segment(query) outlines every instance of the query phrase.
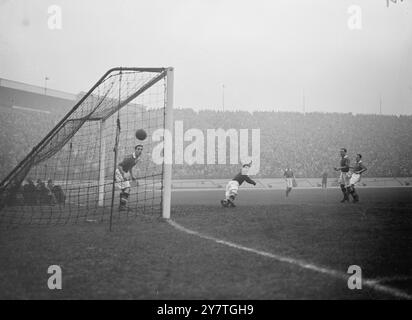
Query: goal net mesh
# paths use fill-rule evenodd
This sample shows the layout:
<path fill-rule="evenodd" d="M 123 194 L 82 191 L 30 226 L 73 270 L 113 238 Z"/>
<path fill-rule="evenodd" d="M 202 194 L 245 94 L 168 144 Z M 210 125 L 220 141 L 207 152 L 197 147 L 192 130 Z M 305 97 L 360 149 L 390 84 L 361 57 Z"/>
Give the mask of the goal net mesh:
<path fill-rule="evenodd" d="M 108 71 L 88 92 L 84 94 L 73 108 L 0 184 L 0 225 L 4 226 L 28 224 L 46 225 L 115 220 L 140 214 L 160 214 L 162 209 L 162 192 L 163 165 L 153 161 L 151 155 L 154 148 L 164 141 L 152 141 L 152 135 L 155 130 L 164 129 L 167 92 L 167 70 L 163 68 L 116 68 Z M 144 145 L 143 153 L 133 170 L 136 181 L 130 181 L 130 193 L 126 210 L 119 210 L 120 190 L 116 182 L 114 173 L 117 166 L 126 156 L 131 156 L 137 143 Z M 136 129 L 144 129 L 148 137 L 142 141 L 136 139 L 135 135 Z"/>

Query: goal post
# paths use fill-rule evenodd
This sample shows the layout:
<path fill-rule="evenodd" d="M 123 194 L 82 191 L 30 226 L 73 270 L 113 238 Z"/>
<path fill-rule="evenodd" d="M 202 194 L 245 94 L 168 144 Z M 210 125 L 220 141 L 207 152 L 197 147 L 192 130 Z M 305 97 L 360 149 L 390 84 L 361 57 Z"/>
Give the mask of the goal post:
<path fill-rule="evenodd" d="M 99 154 L 100 152 L 99 161 L 99 181 L 98 186 L 99 184 L 98 195 L 98 205 L 102 207 L 103 205 L 104 207 L 104 200 L 105 178 L 105 165 L 106 145 L 106 141 L 104 138 L 104 131 L 105 121 L 101 119 L 100 123 L 99 134 L 100 143 Z"/>
<path fill-rule="evenodd" d="M 152 151 L 159 148 L 159 144 L 163 144 L 164 154 L 172 154 L 172 143 L 165 134 L 162 141 L 153 141 L 152 136 L 158 129 L 173 132 L 173 68 L 127 68 L 121 67 L 108 70 L 92 87 L 88 92 L 80 95 L 77 103 L 10 173 L 0 184 L 0 227 L 6 225 L 47 225 L 77 223 L 83 221 L 106 221 L 134 217 L 140 214 L 156 214 L 170 219 L 172 164 L 164 157 L 163 164 L 153 160 Z M 131 158 L 136 159 L 135 148 L 139 143 L 143 146 L 142 155 L 138 156 L 132 171 L 137 180 L 136 182 L 125 175 L 126 183 L 120 183 L 115 176 L 117 165 Z M 135 135 L 137 129 L 146 130 L 147 138 L 139 141 Z M 119 206 L 125 196 L 127 200 L 127 207 Z"/>
<path fill-rule="evenodd" d="M 170 67 L 167 71 L 167 91 L 166 95 L 165 116 L 165 131 L 171 133 L 170 135 L 166 134 L 164 136 L 164 160 L 163 169 L 164 173 L 163 175 L 162 206 L 163 218 L 168 219 L 170 218 L 171 210 L 171 198 L 172 176 L 172 164 L 173 142 L 171 138 L 172 134 L 173 130 L 173 98 L 174 100 L 173 91 L 174 73 L 174 69 Z"/>

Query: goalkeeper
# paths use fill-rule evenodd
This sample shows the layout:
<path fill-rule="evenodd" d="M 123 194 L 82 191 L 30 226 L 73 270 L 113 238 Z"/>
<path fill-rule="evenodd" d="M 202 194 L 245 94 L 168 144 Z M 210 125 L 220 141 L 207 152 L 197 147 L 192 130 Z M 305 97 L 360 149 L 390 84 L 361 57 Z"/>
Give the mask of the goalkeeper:
<path fill-rule="evenodd" d="M 242 164 L 242 168 L 240 172 L 230 181 L 228 183 L 226 187 L 225 198 L 226 199 L 221 200 L 221 203 L 223 207 L 235 207 L 234 201 L 237 195 L 239 186 L 245 181 L 249 183 L 250 184 L 256 185 L 256 182 L 253 180 L 248 176 L 248 172 L 251 166 L 252 162 L 251 160 L 250 162 Z"/>
<path fill-rule="evenodd" d="M 130 180 L 135 181 L 136 179 L 133 174 L 133 168 L 137 163 L 140 159 L 143 149 L 143 145 L 140 144 L 135 146 L 135 150 L 132 154 L 125 157 L 122 162 L 119 163 L 115 172 L 116 186 L 121 190 L 120 195 L 120 203 L 119 210 L 122 211 L 127 209 L 128 198 L 129 198 L 131 188 L 130 184 Z"/>

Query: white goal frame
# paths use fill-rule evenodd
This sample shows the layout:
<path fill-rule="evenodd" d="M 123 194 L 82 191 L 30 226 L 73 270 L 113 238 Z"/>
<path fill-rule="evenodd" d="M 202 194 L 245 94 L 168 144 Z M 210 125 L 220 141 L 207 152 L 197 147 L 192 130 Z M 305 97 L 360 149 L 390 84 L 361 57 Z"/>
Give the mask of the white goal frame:
<path fill-rule="evenodd" d="M 170 219 L 171 211 L 171 198 L 172 176 L 172 160 L 173 143 L 172 139 L 173 125 L 173 119 L 174 79 L 174 68 L 170 66 L 167 70 L 166 98 L 164 127 L 165 131 L 164 138 L 164 152 L 163 167 L 162 210 L 162 215 L 164 219 Z M 169 132 L 171 134 L 166 134 Z"/>
<path fill-rule="evenodd" d="M 166 219 L 170 219 L 171 211 L 171 197 L 172 175 L 172 162 L 173 140 L 172 142 L 173 123 L 174 75 L 174 67 L 168 67 L 166 71 L 166 82 L 167 80 L 165 96 L 166 101 L 164 106 L 165 110 L 164 127 L 165 132 L 164 137 L 164 149 L 163 170 L 161 203 L 162 205 L 162 217 Z M 98 192 L 98 206 L 104 206 L 105 186 L 105 163 L 106 143 L 103 134 L 105 125 L 105 121 L 103 118 L 100 122 L 100 149 Z"/>

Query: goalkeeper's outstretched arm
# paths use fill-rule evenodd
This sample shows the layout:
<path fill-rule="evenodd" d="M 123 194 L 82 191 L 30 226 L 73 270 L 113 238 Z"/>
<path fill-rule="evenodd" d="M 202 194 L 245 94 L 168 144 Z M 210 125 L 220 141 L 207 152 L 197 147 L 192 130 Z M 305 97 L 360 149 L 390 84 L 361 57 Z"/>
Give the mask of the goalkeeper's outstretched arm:
<path fill-rule="evenodd" d="M 256 182 L 253 180 L 247 175 L 245 175 L 245 181 L 249 183 L 249 184 L 256 185 Z"/>

